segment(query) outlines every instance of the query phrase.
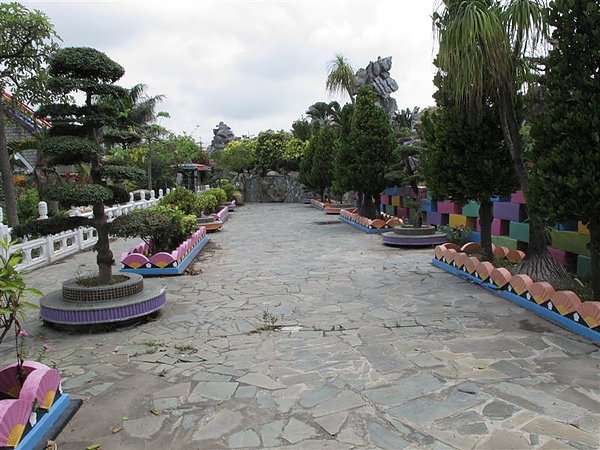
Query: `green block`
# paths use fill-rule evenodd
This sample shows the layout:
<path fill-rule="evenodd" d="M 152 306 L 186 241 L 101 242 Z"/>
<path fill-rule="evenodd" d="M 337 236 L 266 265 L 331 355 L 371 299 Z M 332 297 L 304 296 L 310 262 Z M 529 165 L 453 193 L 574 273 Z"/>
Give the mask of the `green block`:
<path fill-rule="evenodd" d="M 582 255 L 578 255 L 577 260 L 577 274 L 580 278 L 587 279 L 591 279 L 591 258 Z"/>
<path fill-rule="evenodd" d="M 551 231 L 552 245 L 555 248 L 579 255 L 590 257 L 590 252 L 587 246 L 589 242 L 589 236 L 580 234 L 576 231 L 558 231 L 555 230 Z"/>
<path fill-rule="evenodd" d="M 463 216 L 472 217 L 477 217 L 479 216 L 479 212 L 480 204 L 476 202 L 470 202 L 466 204 L 465 204 L 462 209 L 462 214 Z"/>
<path fill-rule="evenodd" d="M 516 250 L 518 249 L 517 245 L 518 241 L 509 237 L 503 236 L 492 236 L 492 243 L 498 246 L 503 246 L 509 248 L 507 249 L 512 249 Z"/>
<path fill-rule="evenodd" d="M 395 206 L 391 205 L 385 205 L 385 210 L 386 214 L 388 214 L 394 216 L 396 213 Z"/>
<path fill-rule="evenodd" d="M 525 223 L 515 222 L 511 221 L 509 225 L 509 237 L 518 241 L 529 243 L 529 224 Z"/>

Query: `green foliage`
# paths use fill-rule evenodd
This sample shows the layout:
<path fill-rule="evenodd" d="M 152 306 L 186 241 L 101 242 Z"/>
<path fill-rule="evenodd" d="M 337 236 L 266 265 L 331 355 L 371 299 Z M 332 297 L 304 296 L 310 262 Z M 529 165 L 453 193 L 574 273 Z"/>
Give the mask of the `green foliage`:
<path fill-rule="evenodd" d="M 104 153 L 100 145 L 88 139 L 74 136 L 56 136 L 43 139 L 40 144 L 40 151 L 46 160 L 46 164 L 50 166 L 61 165 L 67 165 L 79 163 L 90 163 Z"/>
<path fill-rule="evenodd" d="M 168 206 L 176 208 L 189 215 L 199 215 L 201 210 L 199 200 L 199 196 L 192 191 L 182 187 L 177 187 L 168 194 L 162 197 L 159 201 L 159 205 L 164 206 Z"/>
<path fill-rule="evenodd" d="M 282 164 L 284 151 L 289 135 L 282 130 L 277 132 L 270 130 L 259 133 L 256 143 L 256 164 L 263 175 L 270 170 L 278 170 Z"/>
<path fill-rule="evenodd" d="M 457 245 L 463 245 L 467 243 L 472 230 L 468 227 L 463 226 L 457 227 L 443 226 L 439 226 L 437 230 L 442 233 L 446 234 L 448 241 Z"/>
<path fill-rule="evenodd" d="M 234 184 L 230 183 L 225 180 L 219 180 L 217 184 L 219 188 L 223 189 L 225 191 L 227 200 L 228 201 L 233 199 L 233 195 L 237 188 Z"/>
<path fill-rule="evenodd" d="M 301 181 L 310 188 L 315 190 L 322 195 L 331 186 L 333 179 L 333 163 L 339 142 L 336 131 L 330 127 L 319 127 L 314 132 L 308 144 L 307 150 L 301 164 Z"/>
<path fill-rule="evenodd" d="M 119 165 L 111 164 L 109 165 L 105 165 L 103 171 L 103 176 L 105 180 L 109 180 L 112 182 L 118 183 L 128 180 L 137 188 L 142 186 L 146 179 L 146 172 L 140 168 L 132 165 Z"/>
<path fill-rule="evenodd" d="M 337 173 L 344 172 L 343 187 L 347 190 L 354 190 L 364 193 L 369 196 L 376 196 L 387 187 L 387 181 L 384 175 L 387 168 L 393 160 L 393 153 L 396 143 L 387 115 L 383 109 L 378 106 L 376 94 L 368 86 L 364 86 L 359 90 L 350 130 L 348 146 L 342 145 L 341 156 L 338 160 L 339 168 Z"/>
<path fill-rule="evenodd" d="M 112 60 L 104 53 L 92 48 L 86 47 L 72 47 L 63 49 L 52 57 L 51 62 L 50 75 L 54 77 L 60 77 L 76 79 L 87 79 L 92 80 L 98 83 L 113 83 L 122 77 L 125 72 L 124 68 Z"/>
<path fill-rule="evenodd" d="M 52 235 L 82 227 L 86 227 L 93 226 L 91 219 L 79 216 L 70 216 L 66 217 L 58 215 L 45 220 L 39 220 L 35 219 L 21 223 L 13 228 L 12 237 L 23 237 L 36 238 L 42 236 Z"/>
<path fill-rule="evenodd" d="M 219 202 L 216 196 L 212 193 L 208 191 L 204 191 L 198 195 L 198 207 L 201 212 L 206 215 L 212 214 L 217 212 L 217 209 L 219 205 Z"/>
<path fill-rule="evenodd" d="M 307 141 L 310 139 L 312 132 L 312 128 L 309 122 L 303 117 L 292 123 L 292 136 L 302 141 Z"/>
<path fill-rule="evenodd" d="M 25 221 L 37 219 L 39 215 L 38 212 L 39 195 L 37 189 L 33 188 L 26 188 L 24 189 L 17 189 L 16 193 L 17 195 L 17 202 L 18 214 L 20 221 L 27 222 Z"/>
<path fill-rule="evenodd" d="M 490 98 L 486 99 L 486 106 L 481 106 L 479 114 L 471 114 L 468 109 L 453 102 L 444 78 L 438 74 L 433 81 L 439 89 L 434 96 L 438 105 L 437 109 L 424 112 L 422 116 L 424 137 L 429 147 L 422 151 L 419 163 L 419 168 L 425 180 L 430 195 L 437 199 L 452 199 L 465 203 L 469 201 L 484 201 L 495 195 L 508 195 L 516 189 L 517 181 L 512 160 L 507 148 L 503 144 L 503 135 L 498 119 L 498 113 Z"/>
<path fill-rule="evenodd" d="M 545 79 L 546 93 L 544 100 L 545 110 L 535 122 L 531 131 L 535 144 L 533 148 L 534 172 L 528 199 L 536 216 L 556 222 L 569 218 L 579 220 L 585 223 L 600 221 L 600 183 L 598 177 L 600 170 L 600 79 L 598 72 L 598 62 L 600 58 L 600 8 L 597 1 L 578 0 L 574 1 L 556 0 L 551 3 L 550 22 L 555 29 L 553 35 L 556 45 L 549 53 L 547 74 Z"/>
<path fill-rule="evenodd" d="M 282 152 L 282 166 L 287 170 L 291 170 L 295 171 L 299 170 L 300 162 L 307 147 L 308 143 L 287 134 L 287 138 Z"/>
<path fill-rule="evenodd" d="M 218 205 L 222 205 L 226 203 L 228 199 L 227 193 L 222 188 L 218 187 L 216 188 L 212 188 L 205 191 L 201 194 L 211 194 L 217 199 Z"/>
<path fill-rule="evenodd" d="M 235 172 L 239 173 L 245 170 L 250 170 L 254 167 L 256 159 L 256 139 L 245 139 L 238 141 L 232 141 L 223 149 L 215 152 L 211 155 L 216 160 L 217 167 L 227 172 Z"/>
<path fill-rule="evenodd" d="M 62 183 L 49 185 L 46 189 L 45 194 L 47 199 L 59 201 L 61 206 L 68 209 L 74 206 L 79 206 L 91 204 L 97 202 L 105 202 L 113 199 L 113 194 L 111 190 L 104 186 L 96 184 Z"/>
<path fill-rule="evenodd" d="M 8 236 L 4 236 L 0 243 L 0 345 L 13 326 L 15 327 L 15 341 L 17 341 L 21 331 L 21 325 L 20 321 L 24 318 L 24 310 L 37 308 L 34 304 L 21 300 L 24 294 L 41 296 L 41 292 L 35 289 L 27 288 L 25 276 L 24 272 L 17 270 L 16 266 L 22 262 L 22 252 L 12 252 L 11 248 L 14 243 L 9 241 Z M 19 364 L 22 364 L 22 358 L 20 358 L 19 349 L 17 346 L 16 351 Z"/>
<path fill-rule="evenodd" d="M 139 236 L 150 244 L 152 253 L 172 251 L 197 229 L 195 215 L 186 215 L 183 211 L 166 206 L 157 206 L 155 207 L 135 210 L 126 215 L 120 216 L 108 225 L 111 233 L 117 236 L 128 238 Z"/>

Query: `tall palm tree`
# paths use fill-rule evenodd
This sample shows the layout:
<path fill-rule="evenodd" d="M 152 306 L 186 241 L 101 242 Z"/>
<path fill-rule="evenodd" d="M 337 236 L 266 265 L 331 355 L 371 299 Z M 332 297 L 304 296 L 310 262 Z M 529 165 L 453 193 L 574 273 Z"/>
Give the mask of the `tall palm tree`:
<path fill-rule="evenodd" d="M 334 59 L 328 62 L 328 68 L 329 72 L 326 82 L 326 88 L 330 93 L 335 94 L 339 93 L 342 94 L 347 93 L 351 101 L 354 103 L 356 91 L 357 89 L 354 71 L 347 59 L 341 54 L 337 54 Z"/>
<path fill-rule="evenodd" d="M 527 80 L 527 62 L 529 57 L 535 55 L 545 41 L 547 30 L 543 0 L 442 0 L 441 12 L 436 12 L 433 17 L 439 43 L 438 65 L 447 76 L 448 86 L 456 101 L 469 107 L 474 114 L 478 114 L 485 91 L 491 87 L 499 113 L 499 119 L 507 147 L 510 151 L 521 189 L 527 194 L 529 183 L 529 175 L 524 161 L 517 102 L 520 89 Z M 530 235 L 527 258 L 518 269 L 537 280 L 558 281 L 566 276 L 565 271 L 547 251 L 544 226 L 533 221 L 530 225 Z"/>

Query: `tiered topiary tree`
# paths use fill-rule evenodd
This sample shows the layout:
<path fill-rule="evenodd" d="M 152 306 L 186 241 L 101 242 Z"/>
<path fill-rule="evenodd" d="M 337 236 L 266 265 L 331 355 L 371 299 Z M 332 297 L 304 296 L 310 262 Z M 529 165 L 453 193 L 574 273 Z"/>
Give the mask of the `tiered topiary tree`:
<path fill-rule="evenodd" d="M 51 166 L 62 165 L 83 164 L 90 167 L 90 183 L 59 183 L 46 187 L 46 199 L 56 200 L 65 207 L 88 205 L 93 206 L 93 216 L 90 220 L 79 217 L 58 218 L 41 225 L 46 233 L 66 230 L 83 225 L 92 226 L 97 230 L 98 241 L 95 247 L 99 271 L 98 280 L 99 284 L 110 284 L 112 277 L 113 255 L 109 246 L 109 235 L 105 211 L 105 204 L 117 201 L 126 201 L 125 191 L 106 176 L 106 168 L 103 162 L 105 150 L 101 143 L 101 132 L 104 125 L 110 122 L 116 112 L 109 106 L 102 106 L 98 99 L 102 97 L 116 97 L 124 94 L 124 89 L 113 84 L 124 75 L 124 68 L 99 51 L 91 48 L 72 48 L 60 49 L 49 61 L 49 88 L 59 94 L 83 94 L 83 104 L 79 105 L 75 101 L 45 105 L 39 109 L 39 114 L 51 120 L 53 125 L 49 133 L 49 137 L 42 142 L 41 149 L 47 165 Z"/>
<path fill-rule="evenodd" d="M 543 111 L 531 130 L 535 141 L 533 152 L 535 164 L 529 194 L 530 208 L 538 218 L 547 219 L 551 224 L 565 219 L 577 219 L 587 225 L 590 231 L 591 276 L 594 299 L 600 299 L 600 76 L 598 67 L 600 58 L 600 6 L 597 0 L 556 0 L 551 3 L 549 18 L 550 24 L 554 28 L 553 37 L 554 48 L 549 53 L 546 76 L 543 81 L 546 88 Z"/>
<path fill-rule="evenodd" d="M 348 146 L 342 144 L 337 160 L 338 167 L 337 173 L 344 174 L 343 179 L 338 179 L 339 188 L 346 190 L 356 190 L 362 194 L 362 201 L 360 206 L 361 214 L 370 218 L 375 218 L 377 209 L 374 200 L 386 188 L 388 183 L 385 177 L 386 171 L 393 160 L 393 151 L 396 145 L 396 141 L 387 113 L 378 105 L 376 93 L 369 86 L 364 86 L 359 89 L 354 112 L 352 119 Z"/>
<path fill-rule="evenodd" d="M 503 134 L 497 119 L 497 112 L 490 97 L 485 98 L 479 114 L 472 114 L 465 105 L 456 103 L 448 93 L 445 83 L 445 76 L 440 72 L 433 80 L 438 89 L 434 97 L 439 108 L 424 112 L 423 122 L 424 136 L 429 147 L 422 151 L 419 167 L 426 181 L 428 192 L 436 199 L 451 199 L 461 202 L 475 201 L 480 203 L 479 213 L 481 229 L 481 242 L 484 259 L 489 261 L 493 259 L 491 226 L 493 218 L 491 195 L 508 195 L 514 191 L 518 184 L 513 164 L 508 150 L 503 144 Z"/>
<path fill-rule="evenodd" d="M 324 194 L 326 190 L 330 188 L 333 180 L 333 159 L 337 150 L 338 142 L 337 132 L 331 126 L 322 126 L 316 128 L 313 132 L 300 165 L 301 173 L 301 181 L 310 188 L 319 193 L 321 199 L 324 199 Z"/>

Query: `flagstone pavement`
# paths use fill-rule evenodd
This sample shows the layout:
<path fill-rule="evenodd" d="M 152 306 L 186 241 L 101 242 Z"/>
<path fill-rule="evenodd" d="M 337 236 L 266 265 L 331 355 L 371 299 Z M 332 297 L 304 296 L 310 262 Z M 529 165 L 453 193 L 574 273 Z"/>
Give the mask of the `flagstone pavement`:
<path fill-rule="evenodd" d="M 221 449 L 229 448 L 342 449 L 397 449 L 408 448 L 459 449 L 588 449 L 600 447 L 600 356 L 599 347 L 471 284 L 431 266 L 432 249 L 412 250 L 384 247 L 379 236 L 367 235 L 309 206 L 297 204 L 250 204 L 236 211 L 197 260 L 195 275 L 144 280 L 167 287 L 167 305 L 154 320 L 100 332 L 66 332 L 45 326 L 32 315 L 25 328 L 34 337 L 32 355 L 43 342 L 51 346 L 44 363 L 55 364 L 64 377 L 63 389 L 84 403 L 56 440 L 60 450 L 81 449 L 99 443 L 103 449 Z M 94 271 L 94 253 L 85 252 L 28 274 L 29 284 L 46 292 L 59 288 L 64 279 Z M 112 245 L 116 258 L 136 241 L 116 240 Z M 0 356 L 5 363 L 12 355 L 4 343 Z M 263 330 L 274 323 L 276 330 Z"/>

